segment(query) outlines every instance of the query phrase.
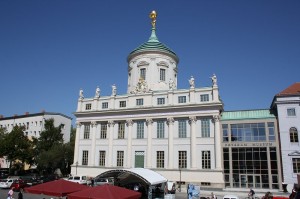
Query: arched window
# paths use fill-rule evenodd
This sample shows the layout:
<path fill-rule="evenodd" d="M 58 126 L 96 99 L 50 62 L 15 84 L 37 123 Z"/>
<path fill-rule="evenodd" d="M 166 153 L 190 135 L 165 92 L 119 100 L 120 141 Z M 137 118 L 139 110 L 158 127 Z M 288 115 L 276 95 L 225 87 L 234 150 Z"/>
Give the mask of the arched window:
<path fill-rule="evenodd" d="M 295 127 L 291 127 L 289 131 L 290 135 L 290 142 L 298 142 L 298 132 L 296 128 Z"/>

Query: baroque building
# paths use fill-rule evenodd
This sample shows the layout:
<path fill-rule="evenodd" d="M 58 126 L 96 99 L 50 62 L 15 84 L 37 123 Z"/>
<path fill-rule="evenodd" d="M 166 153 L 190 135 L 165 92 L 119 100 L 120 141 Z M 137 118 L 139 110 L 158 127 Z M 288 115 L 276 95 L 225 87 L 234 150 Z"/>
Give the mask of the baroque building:
<path fill-rule="evenodd" d="M 211 76 L 211 85 L 207 87 L 196 87 L 194 76 L 189 79 L 189 88 L 183 89 L 177 89 L 177 78 L 179 58 L 175 52 L 157 39 L 156 32 L 156 14 L 154 10 L 150 15 L 152 26 L 150 38 L 144 43 L 133 50 L 127 57 L 128 67 L 128 81 L 127 94 L 117 94 L 117 85 L 112 85 L 112 92 L 110 96 L 101 96 L 98 86 L 95 91 L 95 96 L 85 97 L 82 89 L 80 90 L 77 108 L 75 114 L 77 124 L 74 157 L 74 163 L 72 169 L 72 174 L 95 176 L 112 169 L 147 168 L 159 173 L 169 180 L 179 183 L 196 183 L 202 186 L 224 188 L 224 179 L 222 165 L 222 159 L 220 114 L 224 108 L 219 93 L 216 74 Z"/>

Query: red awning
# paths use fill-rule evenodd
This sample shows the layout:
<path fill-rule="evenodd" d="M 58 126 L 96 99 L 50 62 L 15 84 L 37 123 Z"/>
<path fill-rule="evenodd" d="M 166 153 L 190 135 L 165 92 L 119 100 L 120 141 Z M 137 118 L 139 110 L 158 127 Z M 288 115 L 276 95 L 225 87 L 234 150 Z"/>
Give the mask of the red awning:
<path fill-rule="evenodd" d="M 25 192 L 36 194 L 42 194 L 52 196 L 62 197 L 67 195 L 68 194 L 86 189 L 88 188 L 88 186 L 68 181 L 63 179 L 59 179 L 59 180 L 52 181 L 37 185 L 27 188 L 25 188 Z"/>

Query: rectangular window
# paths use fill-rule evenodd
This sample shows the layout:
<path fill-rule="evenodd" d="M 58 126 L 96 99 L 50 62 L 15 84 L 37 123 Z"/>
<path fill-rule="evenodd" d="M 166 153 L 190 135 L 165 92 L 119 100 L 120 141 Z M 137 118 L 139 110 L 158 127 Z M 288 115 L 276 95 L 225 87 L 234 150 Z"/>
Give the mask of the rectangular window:
<path fill-rule="evenodd" d="M 123 167 L 124 163 L 124 151 L 117 151 L 117 166 L 119 167 Z"/>
<path fill-rule="evenodd" d="M 179 151 L 178 154 L 178 168 L 187 168 L 187 152 L 185 151 Z"/>
<path fill-rule="evenodd" d="M 88 165 L 88 151 L 84 150 L 82 154 L 82 165 Z"/>
<path fill-rule="evenodd" d="M 140 71 L 140 78 L 144 80 L 146 80 L 146 69 L 145 68 L 141 68 Z"/>
<path fill-rule="evenodd" d="M 295 108 L 288 108 L 287 111 L 287 115 L 290 116 L 296 116 L 296 113 Z"/>
<path fill-rule="evenodd" d="M 230 124 L 231 128 L 231 134 L 230 138 L 232 142 L 236 141 L 253 142 L 261 141 L 265 141 L 267 140 L 266 133 L 267 131 L 265 123 L 242 123 L 238 124 Z"/>
<path fill-rule="evenodd" d="M 119 122 L 118 125 L 118 139 L 124 139 L 125 133 L 125 123 L 123 122 Z"/>
<path fill-rule="evenodd" d="M 143 99 L 136 99 L 136 104 L 137 106 L 142 105 L 143 105 Z"/>
<path fill-rule="evenodd" d="M 269 136 L 269 141 L 275 141 L 276 137 L 275 139 L 275 133 L 274 124 L 275 123 L 271 122 L 266 123 L 268 124 Z"/>
<path fill-rule="evenodd" d="M 229 141 L 228 132 L 228 124 L 222 124 L 223 138 L 223 142 L 228 142 Z"/>
<path fill-rule="evenodd" d="M 202 119 L 201 122 L 201 136 L 204 137 L 210 137 L 210 120 L 208 119 Z"/>
<path fill-rule="evenodd" d="M 162 105 L 165 104 L 165 98 L 157 98 L 157 103 L 158 105 Z"/>
<path fill-rule="evenodd" d="M 119 107 L 126 107 L 126 101 L 120 101 L 119 103 Z"/>
<path fill-rule="evenodd" d="M 165 81 L 165 71 L 167 70 L 163 69 L 160 69 L 160 81 Z"/>
<path fill-rule="evenodd" d="M 185 120 L 178 120 L 178 137 L 181 138 L 186 138 L 187 136 L 187 121 Z"/>
<path fill-rule="evenodd" d="M 293 165 L 293 173 L 299 173 L 300 171 L 300 158 L 294 158 L 292 159 Z"/>
<path fill-rule="evenodd" d="M 101 124 L 100 133 L 100 139 L 106 139 L 107 137 L 107 123 L 103 123 Z"/>
<path fill-rule="evenodd" d="M 178 99 L 178 103 L 186 103 L 186 96 L 179 96 Z"/>
<path fill-rule="evenodd" d="M 156 160 L 157 158 L 157 163 L 156 167 L 159 168 L 164 168 L 164 151 L 157 151 L 157 156 Z"/>
<path fill-rule="evenodd" d="M 143 139 L 144 137 L 144 122 L 142 121 L 137 121 L 137 139 Z"/>
<path fill-rule="evenodd" d="M 201 102 L 205 102 L 209 101 L 209 95 L 207 94 L 202 94 L 204 95 L 200 95 L 200 100 Z"/>
<path fill-rule="evenodd" d="M 84 139 L 89 139 L 90 135 L 90 125 L 84 125 Z"/>
<path fill-rule="evenodd" d="M 299 142 L 298 141 L 298 132 L 296 128 L 295 127 L 291 127 L 289 131 L 290 135 L 290 142 L 295 143 Z"/>
<path fill-rule="evenodd" d="M 202 151 L 202 169 L 210 169 L 211 167 L 211 162 L 210 151 Z"/>
<path fill-rule="evenodd" d="M 164 125 L 164 121 L 157 121 L 157 138 L 164 138 L 164 129 L 165 131 L 164 127 L 165 129 Z"/>
<path fill-rule="evenodd" d="M 106 151 L 99 151 L 99 166 L 105 166 L 105 159 Z"/>
<path fill-rule="evenodd" d="M 92 104 L 88 103 L 90 104 L 86 104 L 86 110 L 91 110 Z"/>
<path fill-rule="evenodd" d="M 102 109 L 107 109 L 108 107 L 108 102 L 103 102 L 102 105 Z"/>

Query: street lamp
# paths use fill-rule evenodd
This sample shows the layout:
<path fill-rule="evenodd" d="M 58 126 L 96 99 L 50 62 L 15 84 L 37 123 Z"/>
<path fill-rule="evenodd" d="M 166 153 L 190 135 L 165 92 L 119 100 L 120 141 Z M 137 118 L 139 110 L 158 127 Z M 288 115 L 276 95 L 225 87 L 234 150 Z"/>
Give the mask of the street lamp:
<path fill-rule="evenodd" d="M 179 188 L 179 192 L 181 192 L 181 164 L 179 164 L 179 169 L 180 175 Z"/>
<path fill-rule="evenodd" d="M 76 176 L 77 174 L 78 161 L 75 163 L 76 167 Z"/>

